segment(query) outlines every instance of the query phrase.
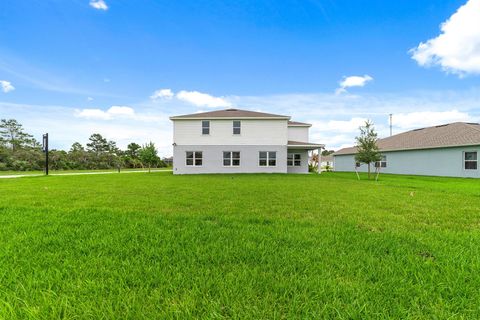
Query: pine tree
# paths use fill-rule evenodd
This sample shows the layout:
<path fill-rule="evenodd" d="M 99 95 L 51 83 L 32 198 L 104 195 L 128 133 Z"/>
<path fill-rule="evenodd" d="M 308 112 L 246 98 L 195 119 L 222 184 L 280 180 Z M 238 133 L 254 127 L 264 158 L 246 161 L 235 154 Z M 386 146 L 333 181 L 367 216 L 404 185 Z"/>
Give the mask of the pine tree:
<path fill-rule="evenodd" d="M 33 136 L 25 132 L 24 131 L 23 127 L 17 120 L 13 119 L 5 120 L 7 119 L 0 119 L 0 138 L 1 142 L 0 145 L 3 145 L 10 149 L 13 153 L 22 148 L 33 148 L 38 147 L 38 143 L 33 137 Z"/>

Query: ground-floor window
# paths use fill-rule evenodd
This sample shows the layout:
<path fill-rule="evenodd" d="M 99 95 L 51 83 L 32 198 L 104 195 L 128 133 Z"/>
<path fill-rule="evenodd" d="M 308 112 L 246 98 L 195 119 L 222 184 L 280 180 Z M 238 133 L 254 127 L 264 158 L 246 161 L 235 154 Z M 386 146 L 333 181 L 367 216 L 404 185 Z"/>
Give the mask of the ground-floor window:
<path fill-rule="evenodd" d="M 381 160 L 375 163 L 375 167 L 380 167 L 384 168 L 387 167 L 387 157 L 384 155 L 382 155 L 381 158 Z"/>
<path fill-rule="evenodd" d="M 259 154 L 259 166 L 276 166 L 276 152 L 266 151 L 260 151 Z"/>
<path fill-rule="evenodd" d="M 223 165 L 226 166 L 240 166 L 240 152 L 236 152 L 226 151 L 228 152 L 223 152 Z"/>
<path fill-rule="evenodd" d="M 287 156 L 287 166 L 301 166 L 301 154 L 297 153 L 288 153 Z"/>
<path fill-rule="evenodd" d="M 472 151 L 470 152 L 464 152 L 464 169 L 467 170 L 477 170 L 477 153 L 476 151 Z"/>
<path fill-rule="evenodd" d="M 186 154 L 186 165 L 189 166 L 202 166 L 203 159 L 203 155 L 201 151 L 187 151 Z"/>

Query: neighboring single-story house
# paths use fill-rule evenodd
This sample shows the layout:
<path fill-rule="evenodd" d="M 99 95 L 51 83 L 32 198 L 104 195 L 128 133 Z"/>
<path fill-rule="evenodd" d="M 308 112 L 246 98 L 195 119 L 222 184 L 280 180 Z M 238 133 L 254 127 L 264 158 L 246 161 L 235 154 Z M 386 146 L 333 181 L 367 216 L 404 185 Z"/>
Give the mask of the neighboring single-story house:
<path fill-rule="evenodd" d="M 172 166 L 173 164 L 173 156 L 169 157 L 165 157 L 161 160 L 168 166 Z"/>
<path fill-rule="evenodd" d="M 384 139 L 379 139 L 377 144 L 382 154 L 382 159 L 377 165 L 382 173 L 421 175 L 463 177 L 469 177 L 480 178 L 480 171 L 478 167 L 478 153 L 480 149 L 480 123 L 471 123 L 458 122 L 417 129 L 398 134 Z M 359 172 L 367 172 L 367 165 L 363 164 L 359 165 L 355 161 L 356 147 L 348 147 L 334 153 L 334 165 L 335 171 L 355 171 L 356 167 Z"/>
<path fill-rule="evenodd" d="M 333 155 L 328 155 L 326 156 L 322 156 L 321 159 L 321 166 L 322 170 L 333 170 L 334 166 L 334 162 Z"/>

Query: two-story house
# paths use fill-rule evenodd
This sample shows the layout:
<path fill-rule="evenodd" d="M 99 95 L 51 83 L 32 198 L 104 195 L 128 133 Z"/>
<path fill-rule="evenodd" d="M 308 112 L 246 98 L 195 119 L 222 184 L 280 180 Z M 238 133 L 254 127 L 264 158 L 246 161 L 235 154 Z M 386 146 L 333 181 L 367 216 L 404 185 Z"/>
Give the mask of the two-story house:
<path fill-rule="evenodd" d="M 324 145 L 320 144 L 308 143 L 310 124 L 290 121 L 290 117 L 286 116 L 235 109 L 222 110 L 170 117 L 173 122 L 174 138 L 173 145 L 174 151 L 173 174 L 222 173 L 308 173 L 308 151 L 318 149 L 319 154 Z"/>

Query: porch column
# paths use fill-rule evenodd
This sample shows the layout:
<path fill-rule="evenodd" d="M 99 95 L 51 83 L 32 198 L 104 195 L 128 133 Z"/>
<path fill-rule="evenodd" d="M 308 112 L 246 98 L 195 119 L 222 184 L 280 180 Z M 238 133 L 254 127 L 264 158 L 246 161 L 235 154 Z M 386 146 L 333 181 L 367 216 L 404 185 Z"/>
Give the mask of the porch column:
<path fill-rule="evenodd" d="M 318 161 L 317 172 L 319 174 L 321 174 L 321 152 L 322 148 L 320 148 L 322 147 L 318 148 L 318 158 L 317 156 Z"/>

